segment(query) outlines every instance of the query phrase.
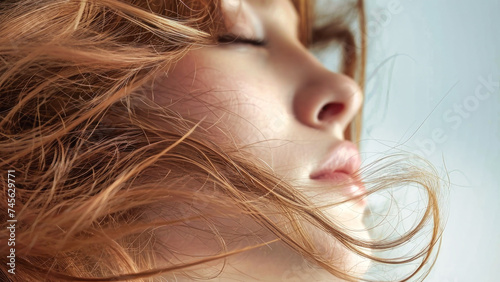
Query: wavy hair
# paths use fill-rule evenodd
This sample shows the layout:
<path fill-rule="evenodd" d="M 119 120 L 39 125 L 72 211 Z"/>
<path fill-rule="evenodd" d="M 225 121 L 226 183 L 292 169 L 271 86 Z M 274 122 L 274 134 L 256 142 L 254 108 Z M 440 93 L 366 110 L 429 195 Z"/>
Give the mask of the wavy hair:
<path fill-rule="evenodd" d="M 305 224 L 312 224 L 342 244 L 345 248 L 376 263 L 394 265 L 416 262 L 418 267 L 401 276 L 401 281 L 427 274 L 426 265 L 433 262 L 431 254 L 440 240 L 442 225 L 439 207 L 439 180 L 434 172 L 411 165 L 404 157 L 374 164 L 366 177 L 367 194 L 404 184 L 416 184 L 426 192 L 427 203 L 425 212 L 413 228 L 395 239 L 365 240 L 354 237 L 333 222 L 291 183 L 286 182 L 253 156 L 237 147 L 230 148 L 208 141 L 203 121 L 189 120 L 144 98 L 143 91 L 151 84 L 154 74 L 169 71 L 189 50 L 217 44 L 218 37 L 225 32 L 219 0 L 19 0 L 0 2 L 0 165 L 3 183 L 7 183 L 5 171 L 15 170 L 15 241 L 16 275 L 9 274 L 9 257 L 1 256 L 0 273 L 6 281 L 93 281 L 146 280 L 161 275 L 182 275 L 195 279 L 194 267 L 223 260 L 229 256 L 279 241 L 337 277 L 351 281 L 358 279 L 322 256 L 311 241 Z M 300 40 L 307 48 L 335 40 L 341 44 L 343 52 L 342 72 L 354 78 L 363 86 L 366 45 L 363 1 L 354 2 L 350 12 L 320 26 L 314 25 L 313 1 L 292 0 L 301 20 Z M 180 251 L 156 241 L 155 232 L 159 229 L 184 233 L 203 228 L 206 240 L 215 242 L 221 251 L 205 256 L 192 255 L 189 259 L 173 259 Z M 230 243 L 250 234 L 225 234 L 220 231 L 220 218 L 236 221 L 244 216 L 274 237 L 265 242 L 234 246 Z M 409 257 L 388 259 L 372 255 L 371 251 L 390 250 L 411 240 L 431 223 L 428 244 Z M 5 185 L 0 200 L 1 239 L 0 250 L 3 255 L 10 251 L 7 209 L 12 207 L 7 198 L 12 196 Z M 355 142 L 359 139 L 361 113 L 350 126 L 346 135 Z M 358 37 L 353 33 L 347 19 L 354 15 L 358 20 Z M 168 256 L 169 265 L 158 267 L 157 256 Z M 169 126 L 159 126 L 147 117 L 154 117 Z M 160 206 L 168 209 L 168 214 L 154 214 Z"/>

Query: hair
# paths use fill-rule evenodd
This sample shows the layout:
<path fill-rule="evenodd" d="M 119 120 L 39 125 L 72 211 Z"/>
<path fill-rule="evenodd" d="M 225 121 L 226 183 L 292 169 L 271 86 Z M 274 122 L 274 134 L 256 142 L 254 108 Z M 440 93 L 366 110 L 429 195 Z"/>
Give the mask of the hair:
<path fill-rule="evenodd" d="M 190 120 L 167 108 L 163 108 L 144 98 L 143 92 L 150 86 L 155 74 L 169 71 L 189 50 L 217 44 L 217 37 L 225 31 L 220 1 L 198 0 L 20 0 L 0 2 L 0 165 L 3 183 L 7 183 L 5 171 L 15 170 L 15 251 L 16 275 L 8 274 L 9 257 L 2 255 L 0 269 L 4 279 L 12 281 L 62 281 L 108 281 L 146 279 L 161 275 L 183 275 L 197 277 L 193 267 L 221 261 L 232 255 L 248 251 L 280 240 L 295 252 L 340 278 L 351 281 L 358 279 L 320 254 L 312 242 L 305 223 L 321 229 L 349 250 L 380 264 L 395 265 L 416 262 L 416 268 L 401 276 L 401 280 L 427 275 L 442 229 L 439 206 L 439 180 L 433 171 L 411 165 L 406 158 L 387 158 L 374 164 L 365 181 L 369 191 L 354 198 L 363 198 L 377 191 L 406 184 L 417 185 L 427 192 L 425 212 L 413 228 L 395 239 L 365 240 L 354 237 L 330 219 L 292 184 L 284 180 L 242 148 L 222 146 L 208 140 L 203 122 Z M 350 3 L 353 10 L 319 26 L 315 25 L 314 5 L 313 1 L 293 0 L 301 21 L 300 39 L 304 46 L 311 47 L 333 41 L 340 43 L 343 51 L 342 72 L 355 79 L 363 87 L 366 56 L 366 39 L 363 0 Z M 221 249 L 217 254 L 191 255 L 191 259 L 174 259 L 179 250 L 156 241 L 156 231 L 161 229 L 173 232 L 204 231 L 205 240 L 214 242 Z M 256 239 L 243 246 L 230 243 L 250 234 L 225 234 L 220 229 L 220 217 L 236 221 L 242 217 L 250 218 L 259 228 L 274 236 L 271 240 L 261 243 Z M 373 255 L 371 251 L 391 250 L 416 237 L 428 224 L 432 226 L 427 244 L 412 255 L 402 258 L 384 258 Z M 13 209 L 7 198 L 13 196 L 6 185 L 0 200 L 2 254 L 10 253 L 7 208 Z M 360 112 L 346 132 L 347 138 L 356 142 L 360 137 L 361 117 Z M 358 37 L 353 31 L 349 18 L 357 14 Z M 156 260 L 161 255 L 168 256 L 169 265 L 159 267 Z M 157 214 L 160 206 L 168 209 L 168 214 Z M 148 117 L 154 117 L 167 125 L 160 126 Z"/>

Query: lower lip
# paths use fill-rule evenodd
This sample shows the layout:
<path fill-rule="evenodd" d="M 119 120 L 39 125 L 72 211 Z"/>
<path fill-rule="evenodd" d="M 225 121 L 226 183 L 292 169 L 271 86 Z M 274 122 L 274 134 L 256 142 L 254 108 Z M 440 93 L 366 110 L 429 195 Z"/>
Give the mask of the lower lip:
<path fill-rule="evenodd" d="M 315 180 L 324 181 L 330 183 L 340 186 L 338 191 L 343 194 L 349 197 L 354 197 L 365 193 L 366 189 L 361 181 L 354 180 L 349 174 L 342 172 L 331 172 L 333 173 L 324 174 L 312 179 Z M 361 198 L 354 200 L 361 205 L 365 206 L 367 203 L 366 198 Z"/>

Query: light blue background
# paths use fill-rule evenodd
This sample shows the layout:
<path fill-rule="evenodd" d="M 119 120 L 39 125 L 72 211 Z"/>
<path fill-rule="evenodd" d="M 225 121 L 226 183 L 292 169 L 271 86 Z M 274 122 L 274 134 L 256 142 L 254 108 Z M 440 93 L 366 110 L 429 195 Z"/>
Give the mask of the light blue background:
<path fill-rule="evenodd" d="M 368 37 L 370 46 L 368 74 L 371 78 L 366 89 L 365 114 L 365 131 L 363 137 L 362 150 L 366 152 L 394 152 L 387 149 L 399 144 L 399 149 L 417 153 L 429 159 L 443 175 L 446 166 L 451 182 L 448 209 L 449 217 L 439 258 L 435 267 L 426 281 L 499 281 L 500 249 L 500 92 L 498 85 L 500 79 L 500 1 L 490 0 L 471 1 L 467 0 L 390 0 L 376 1 L 366 1 L 369 28 Z M 488 88 L 484 87 L 482 80 L 492 79 L 495 83 Z M 480 96 L 475 94 L 478 87 Z"/>
<path fill-rule="evenodd" d="M 500 251 L 500 37 L 500 0 L 367 0 L 368 43 L 370 47 L 368 57 L 368 81 L 365 94 L 365 116 L 361 148 L 367 160 L 402 151 L 419 154 L 433 163 L 442 177 L 450 176 L 449 202 L 446 205 L 448 220 L 439 257 L 435 267 L 425 281 L 454 282 L 485 281 L 499 281 Z M 320 59 L 331 66 L 336 59 L 332 52 L 326 55 L 319 55 Z M 324 8 L 333 7 L 340 1 L 320 1 Z"/>

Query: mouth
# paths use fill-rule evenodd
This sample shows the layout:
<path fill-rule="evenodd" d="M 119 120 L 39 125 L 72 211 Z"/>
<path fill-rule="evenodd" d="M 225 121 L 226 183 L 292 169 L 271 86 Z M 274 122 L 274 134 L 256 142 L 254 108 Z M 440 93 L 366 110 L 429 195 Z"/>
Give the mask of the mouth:
<path fill-rule="evenodd" d="M 318 168 L 314 172 L 310 174 L 310 179 L 316 181 L 329 183 L 336 186 L 336 191 L 345 196 L 352 197 L 366 193 L 366 189 L 364 186 L 362 181 L 357 173 L 361 165 L 361 160 L 359 151 L 354 143 L 347 141 L 343 141 L 336 144 L 327 154 Z M 367 204 L 366 199 L 361 198 L 356 200 L 357 203 L 364 206 Z"/>

